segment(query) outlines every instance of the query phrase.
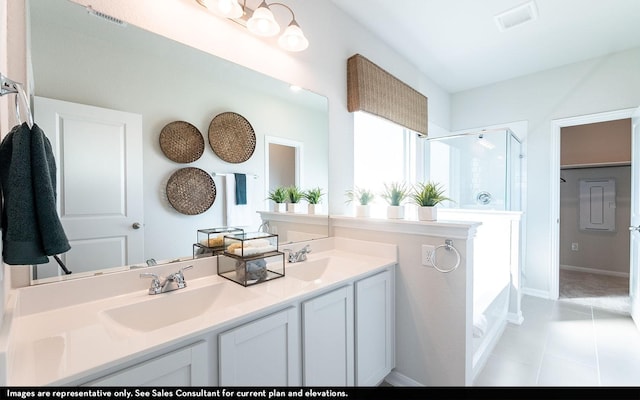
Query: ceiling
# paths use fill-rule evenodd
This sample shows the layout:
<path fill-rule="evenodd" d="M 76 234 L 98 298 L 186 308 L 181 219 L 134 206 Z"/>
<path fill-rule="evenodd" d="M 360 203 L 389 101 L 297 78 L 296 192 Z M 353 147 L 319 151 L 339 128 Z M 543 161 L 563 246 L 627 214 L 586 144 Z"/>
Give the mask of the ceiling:
<path fill-rule="evenodd" d="M 338 6 L 394 49 L 445 90 L 453 93 L 613 53 L 640 46 L 640 0 L 533 0 L 537 13 L 536 19 L 503 31 L 498 28 L 494 16 L 529 2 L 528 0 L 331 0 Z"/>

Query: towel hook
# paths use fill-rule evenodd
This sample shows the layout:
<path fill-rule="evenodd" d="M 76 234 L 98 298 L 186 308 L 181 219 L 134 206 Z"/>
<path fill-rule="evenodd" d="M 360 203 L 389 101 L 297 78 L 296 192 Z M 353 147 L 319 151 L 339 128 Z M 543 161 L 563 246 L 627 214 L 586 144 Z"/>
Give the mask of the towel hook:
<path fill-rule="evenodd" d="M 30 128 L 34 123 L 32 114 L 28 98 L 22 84 L 13 80 L 12 80 L 0 73 L 0 97 L 9 94 L 16 94 L 15 101 L 15 109 L 17 121 L 21 124 L 22 120 L 20 110 L 20 100 L 23 100 L 26 108 L 27 114 L 27 122 Z"/>

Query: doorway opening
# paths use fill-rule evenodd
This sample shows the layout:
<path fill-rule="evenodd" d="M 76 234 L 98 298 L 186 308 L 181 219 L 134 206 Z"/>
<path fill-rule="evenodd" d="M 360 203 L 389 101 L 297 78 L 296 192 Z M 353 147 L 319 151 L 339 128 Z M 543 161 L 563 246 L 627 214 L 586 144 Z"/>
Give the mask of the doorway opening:
<path fill-rule="evenodd" d="M 559 282 L 559 299 L 566 302 L 591 306 L 625 313 L 629 313 L 629 232 L 627 228 L 630 220 L 631 176 L 631 118 L 570 126 L 561 128 L 559 255 L 560 259 Z"/>
<path fill-rule="evenodd" d="M 303 144 L 300 142 L 278 137 L 270 136 L 265 136 L 265 193 L 269 193 L 278 187 L 299 186 L 303 186 L 301 169 L 303 153 Z M 265 199 L 265 209 L 269 209 L 269 201 Z"/>
<path fill-rule="evenodd" d="M 636 109 L 630 109 L 552 121 L 552 174 L 551 189 L 553 226 L 551 238 L 552 242 L 551 278 L 550 293 L 552 298 L 625 313 L 630 313 L 629 288 L 630 268 L 629 233 L 628 229 L 631 209 L 631 117 Z"/>

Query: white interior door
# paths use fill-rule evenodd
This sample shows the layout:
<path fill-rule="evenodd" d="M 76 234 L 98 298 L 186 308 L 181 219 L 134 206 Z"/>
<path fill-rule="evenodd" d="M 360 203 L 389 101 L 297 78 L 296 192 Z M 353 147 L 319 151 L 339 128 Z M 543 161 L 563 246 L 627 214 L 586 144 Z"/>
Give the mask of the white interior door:
<path fill-rule="evenodd" d="M 40 97 L 34 97 L 34 122 L 42 128 L 51 142 L 57 166 L 57 178 L 58 210 L 61 221 L 71 245 L 71 250 L 60 257 L 73 274 L 142 262 L 144 258 L 142 141 L 142 115 Z M 46 265 L 37 266 L 37 279 L 58 275 L 62 272 L 54 260 Z"/>
<path fill-rule="evenodd" d="M 640 267 L 640 171 L 640 108 L 638 108 L 632 118 L 632 160 L 631 183 L 631 215 L 630 228 L 631 232 L 630 237 L 630 287 L 631 315 L 636 325 L 640 330 L 640 283 L 639 279 Z"/>

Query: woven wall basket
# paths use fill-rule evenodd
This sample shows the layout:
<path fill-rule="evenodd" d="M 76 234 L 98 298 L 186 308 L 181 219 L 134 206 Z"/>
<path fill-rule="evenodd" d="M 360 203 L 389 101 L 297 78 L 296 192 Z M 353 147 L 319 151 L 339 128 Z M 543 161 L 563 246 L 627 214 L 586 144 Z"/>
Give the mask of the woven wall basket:
<path fill-rule="evenodd" d="M 161 148 L 164 154 L 171 160 L 180 163 L 189 163 L 198 160 L 202 155 L 204 151 L 204 139 L 200 131 L 193 125 L 184 121 L 175 121 L 168 124 L 161 130 L 159 138 Z"/>
<path fill-rule="evenodd" d="M 216 197 L 216 187 L 212 178 L 208 173 L 201 169 L 193 167 L 186 167 L 178 170 L 172 174 L 167 183 L 166 190 L 168 200 L 172 207 L 182 214 L 191 215 L 201 214 L 210 208 L 214 202 Z"/>
<path fill-rule="evenodd" d="M 208 134 L 210 145 L 216 155 L 221 159 L 230 163 L 241 163 L 248 160 L 255 151 L 256 143 L 256 136 L 252 126 L 243 116 L 233 112 L 224 112 L 214 117 L 210 124 Z"/>

